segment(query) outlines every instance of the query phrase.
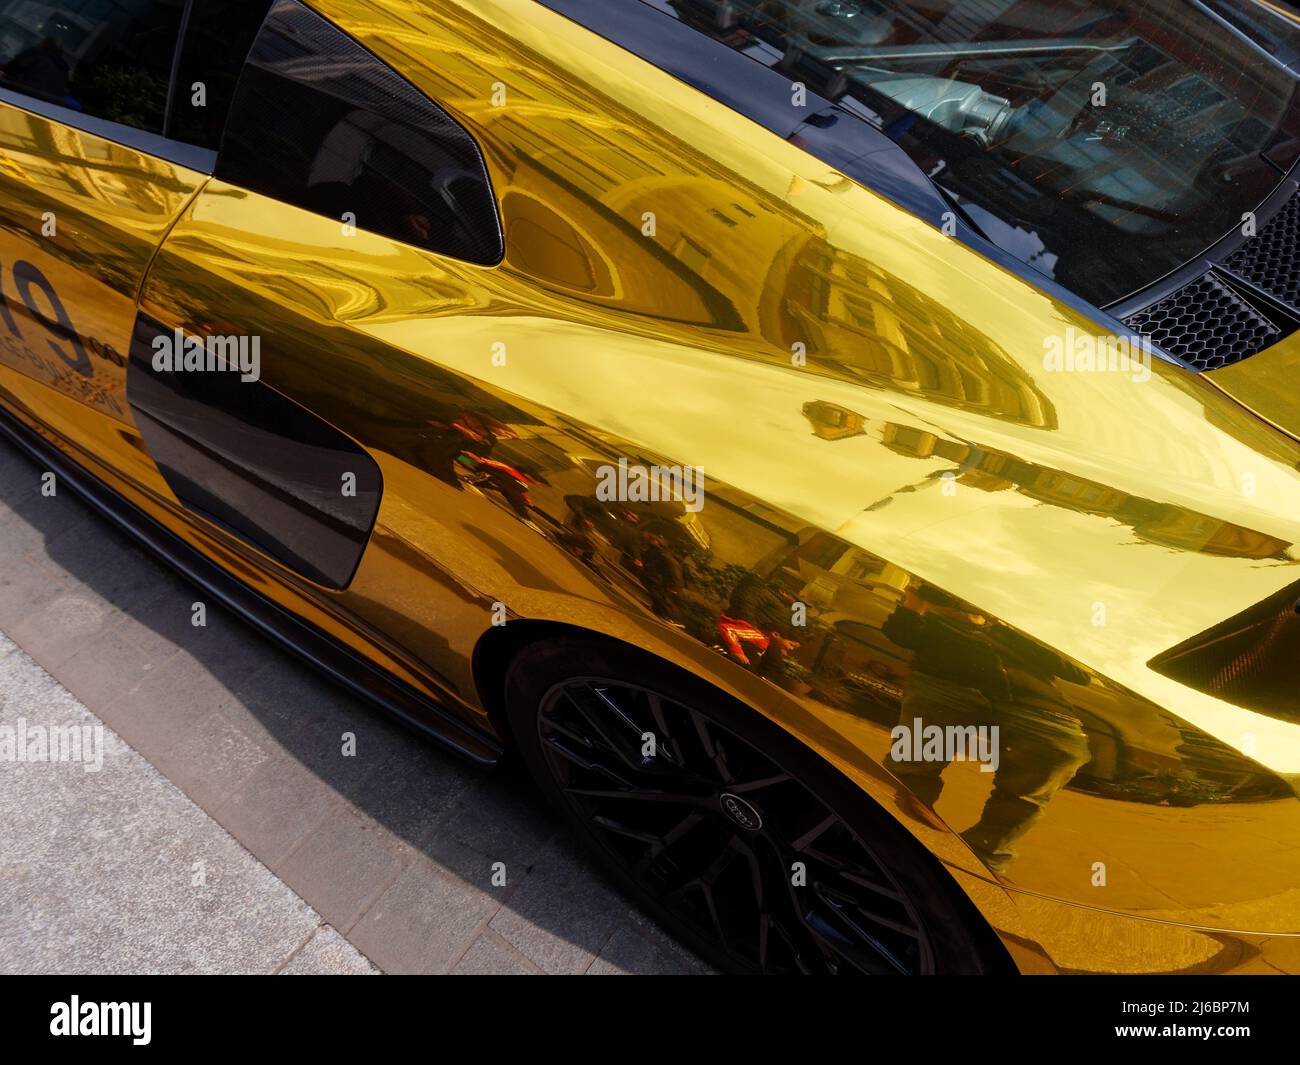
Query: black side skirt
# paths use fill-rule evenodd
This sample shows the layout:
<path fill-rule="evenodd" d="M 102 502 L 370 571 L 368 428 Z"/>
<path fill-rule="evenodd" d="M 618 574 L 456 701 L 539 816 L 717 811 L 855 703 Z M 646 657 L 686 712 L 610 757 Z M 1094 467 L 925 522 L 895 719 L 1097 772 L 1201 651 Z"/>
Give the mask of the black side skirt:
<path fill-rule="evenodd" d="M 363 659 L 334 638 L 244 584 L 66 456 L 5 408 L 0 407 L 0 433 L 55 473 L 97 511 L 145 545 L 179 573 L 243 619 L 338 682 L 461 755 L 483 765 L 495 763 L 504 751 L 500 741 L 485 730 L 477 730 L 414 688 Z"/>

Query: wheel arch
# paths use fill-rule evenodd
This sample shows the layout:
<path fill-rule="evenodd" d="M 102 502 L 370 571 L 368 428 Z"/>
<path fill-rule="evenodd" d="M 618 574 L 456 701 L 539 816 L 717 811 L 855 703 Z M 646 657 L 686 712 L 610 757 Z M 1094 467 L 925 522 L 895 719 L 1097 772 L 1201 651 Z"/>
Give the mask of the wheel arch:
<path fill-rule="evenodd" d="M 512 661 L 525 648 L 540 641 L 568 637 L 594 641 L 634 651 L 688 677 L 713 693 L 777 724 L 864 792 L 866 800 L 875 804 L 902 827 L 948 875 L 952 885 L 1005 963 L 1008 972 L 1038 970 L 1042 963 L 1022 919 L 1005 890 L 991 880 L 957 833 L 919 826 L 899 814 L 887 797 L 889 792 L 902 787 L 884 767 L 861 748 L 849 746 L 844 735 L 821 724 L 821 743 L 786 715 L 763 709 L 726 674 L 734 670 L 750 681 L 767 684 L 717 655 L 720 679 L 707 670 L 688 667 L 653 650 L 597 630 L 553 619 L 517 618 L 485 630 L 477 642 L 472 655 L 472 675 L 482 705 L 508 749 L 515 745 L 506 705 L 506 683 Z M 826 747 L 830 745 L 844 748 L 838 758 Z M 872 786 L 864 786 L 864 778 L 870 778 Z"/>

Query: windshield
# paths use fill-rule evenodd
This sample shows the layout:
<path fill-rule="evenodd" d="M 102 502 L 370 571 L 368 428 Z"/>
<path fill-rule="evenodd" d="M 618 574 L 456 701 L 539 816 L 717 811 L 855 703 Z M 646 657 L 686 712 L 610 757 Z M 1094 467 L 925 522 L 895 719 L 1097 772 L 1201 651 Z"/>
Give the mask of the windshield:
<path fill-rule="evenodd" d="M 1249 0 L 1104 0 L 929 0 L 909 4 L 864 0 L 645 0 L 875 124 L 902 147 L 992 241 L 1099 306 L 1125 298 L 1205 251 L 1266 199 L 1295 159 L 1300 126 L 1292 112 L 1297 80 L 1285 64 L 1300 53 L 1300 32 L 1290 21 Z"/>

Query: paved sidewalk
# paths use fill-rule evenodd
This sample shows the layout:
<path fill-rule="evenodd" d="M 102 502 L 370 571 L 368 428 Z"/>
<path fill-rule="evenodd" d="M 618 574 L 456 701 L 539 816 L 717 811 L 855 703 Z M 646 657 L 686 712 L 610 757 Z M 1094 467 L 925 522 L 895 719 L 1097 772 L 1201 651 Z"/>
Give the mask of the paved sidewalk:
<path fill-rule="evenodd" d="M 268 644 L 265 639 L 209 602 L 205 627 L 191 625 L 192 607 L 202 596 L 62 489 L 52 498 L 40 494 L 40 468 L 0 441 L 0 628 L 22 651 L 0 640 L 0 723 L 104 724 L 104 769 L 94 773 L 66 764 L 0 762 L 0 908 L 0 971 L 361 972 L 553 973 L 698 972 L 703 968 L 589 869 L 530 783 L 508 774 L 480 770 L 424 741 Z"/>
<path fill-rule="evenodd" d="M 0 772 L 0 913 L 0 972 L 376 973 L 375 967 L 232 837 L 11 642 L 0 635 L 0 729 L 13 729 L 26 754 L 49 757 L 49 737 L 75 735 L 66 751 L 76 760 L 7 762 Z"/>

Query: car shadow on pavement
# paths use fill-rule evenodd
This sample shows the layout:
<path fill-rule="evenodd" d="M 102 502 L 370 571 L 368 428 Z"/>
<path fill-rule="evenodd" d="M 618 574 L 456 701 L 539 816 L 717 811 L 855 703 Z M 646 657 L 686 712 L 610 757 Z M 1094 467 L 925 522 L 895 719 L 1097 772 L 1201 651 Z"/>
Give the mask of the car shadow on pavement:
<path fill-rule="evenodd" d="M 42 469 L 8 442 L 0 441 L 0 628 L 385 972 L 699 972 L 703 967 L 622 897 L 584 860 L 536 787 L 515 768 L 476 768 L 325 678 L 203 595 L 58 483 L 53 496 L 42 493 Z"/>

